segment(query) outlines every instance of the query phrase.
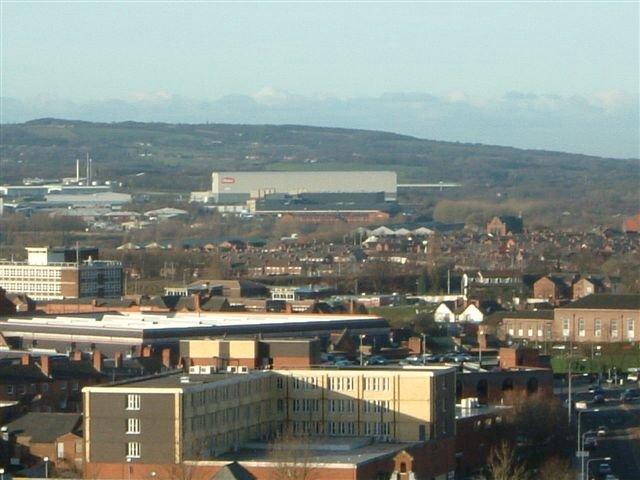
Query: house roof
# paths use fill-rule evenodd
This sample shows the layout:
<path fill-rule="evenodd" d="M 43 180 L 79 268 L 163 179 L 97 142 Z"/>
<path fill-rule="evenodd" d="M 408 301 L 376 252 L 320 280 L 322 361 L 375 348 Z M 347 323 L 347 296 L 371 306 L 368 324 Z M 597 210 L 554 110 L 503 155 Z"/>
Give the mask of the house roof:
<path fill-rule="evenodd" d="M 233 462 L 223 467 L 211 480 L 255 480 L 256 477 L 239 464 L 237 462 Z"/>
<path fill-rule="evenodd" d="M 31 437 L 31 442 L 36 443 L 53 443 L 56 439 L 65 434 L 77 431 L 81 423 L 81 414 L 77 413 L 58 413 L 30 412 L 7 425 L 8 431 L 17 434 Z"/>
<path fill-rule="evenodd" d="M 564 306 L 561 308 L 572 309 L 613 309 L 636 310 L 640 310 L 640 294 L 592 294 Z"/>
<path fill-rule="evenodd" d="M 49 382 L 50 380 L 42 371 L 40 368 L 34 365 L 21 365 L 10 360 L 0 364 L 0 384 L 29 383 Z"/>

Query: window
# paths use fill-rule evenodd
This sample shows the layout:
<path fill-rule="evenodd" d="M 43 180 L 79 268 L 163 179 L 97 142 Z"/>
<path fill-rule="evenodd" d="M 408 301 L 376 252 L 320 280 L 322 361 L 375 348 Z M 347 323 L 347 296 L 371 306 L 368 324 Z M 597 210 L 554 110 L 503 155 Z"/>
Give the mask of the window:
<path fill-rule="evenodd" d="M 635 329 L 634 320 L 632 319 L 628 319 L 627 323 L 627 327 L 628 339 L 633 339 L 635 335 Z"/>
<path fill-rule="evenodd" d="M 426 426 L 424 425 L 419 425 L 419 440 L 421 441 L 425 441 L 426 439 Z"/>
<path fill-rule="evenodd" d="M 568 337 L 570 334 L 570 323 L 568 318 L 565 318 L 562 320 L 563 324 L 563 328 L 562 326 L 563 331 L 563 335 L 564 337 Z"/>
<path fill-rule="evenodd" d="M 127 457 L 130 458 L 140 458 L 141 454 L 140 442 L 128 442 L 127 445 Z"/>
<path fill-rule="evenodd" d="M 14 386 L 12 385 L 7 385 L 7 394 L 9 395 L 13 395 L 15 392 Z"/>
<path fill-rule="evenodd" d="M 129 434 L 139 434 L 140 432 L 140 420 L 136 418 L 128 418 L 127 421 L 127 429 L 126 433 Z"/>
<path fill-rule="evenodd" d="M 580 318 L 578 321 L 578 334 L 581 338 L 582 337 L 586 336 L 586 324 L 584 319 Z"/>
<path fill-rule="evenodd" d="M 141 398 L 142 397 L 138 394 L 128 394 L 127 397 L 127 410 L 140 410 Z"/>
<path fill-rule="evenodd" d="M 617 338 L 619 334 L 618 331 L 618 320 L 616 319 L 612 319 L 610 324 L 611 332 L 611 337 L 613 338 Z"/>
<path fill-rule="evenodd" d="M 383 378 L 377 377 L 370 377 L 364 379 L 364 390 L 371 391 L 383 391 L 388 390 L 389 386 L 389 379 L 382 377 Z"/>
<path fill-rule="evenodd" d="M 594 324 L 594 336 L 599 337 L 601 337 L 602 333 L 602 321 L 599 319 L 595 319 Z"/>

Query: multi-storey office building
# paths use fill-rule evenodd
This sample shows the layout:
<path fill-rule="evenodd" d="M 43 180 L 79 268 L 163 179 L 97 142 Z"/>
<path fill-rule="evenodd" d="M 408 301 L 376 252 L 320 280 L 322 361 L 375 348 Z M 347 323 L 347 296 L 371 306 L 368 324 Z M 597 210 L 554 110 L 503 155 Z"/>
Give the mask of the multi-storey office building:
<path fill-rule="evenodd" d="M 190 461 L 210 476 L 230 462 L 223 460 L 249 442 L 265 442 L 286 429 L 294 435 L 316 438 L 330 444 L 332 437 L 369 439 L 364 444 L 380 442 L 413 447 L 441 445 L 440 454 L 445 458 L 451 452 L 450 466 L 453 462 L 453 440 L 455 432 L 455 370 L 447 367 L 416 367 L 391 369 L 308 369 L 257 371 L 248 373 L 193 375 L 187 377 L 177 374 L 120 384 L 84 389 L 85 411 L 85 474 L 90 478 L 148 477 L 152 471 L 161 476 Z M 247 468 L 258 478 L 269 478 L 264 467 L 270 462 L 264 458 L 262 462 L 246 462 Z"/>
<path fill-rule="evenodd" d="M 20 293 L 25 294 L 36 300 L 46 300 L 87 297 L 120 297 L 123 293 L 123 270 L 121 262 L 111 261 L 102 261 L 97 259 L 98 249 L 84 249 L 76 251 L 75 249 L 52 249 L 45 247 L 39 248 L 27 248 L 28 257 L 26 262 L 6 261 L 0 262 L 0 286 L 10 293 Z"/>

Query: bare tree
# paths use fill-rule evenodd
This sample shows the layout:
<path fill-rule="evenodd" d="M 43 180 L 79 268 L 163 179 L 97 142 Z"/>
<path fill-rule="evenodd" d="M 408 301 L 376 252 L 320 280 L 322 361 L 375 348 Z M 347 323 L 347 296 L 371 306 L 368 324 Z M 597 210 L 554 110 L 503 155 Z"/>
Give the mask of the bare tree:
<path fill-rule="evenodd" d="M 544 463 L 539 470 L 538 477 L 539 480 L 574 480 L 576 477 L 576 472 L 574 472 L 568 460 L 558 457 L 551 457 Z"/>
<path fill-rule="evenodd" d="M 488 465 L 492 480 L 527 480 L 529 477 L 525 466 L 518 462 L 514 451 L 508 443 L 503 442 L 498 446 L 493 448 L 489 454 Z"/>
<path fill-rule="evenodd" d="M 273 471 L 271 475 L 272 480 L 317 480 L 317 472 L 311 460 L 311 443 L 308 435 L 295 435 L 290 429 L 286 429 L 283 433 L 276 438 L 270 445 L 269 452 L 269 456 L 274 465 Z"/>

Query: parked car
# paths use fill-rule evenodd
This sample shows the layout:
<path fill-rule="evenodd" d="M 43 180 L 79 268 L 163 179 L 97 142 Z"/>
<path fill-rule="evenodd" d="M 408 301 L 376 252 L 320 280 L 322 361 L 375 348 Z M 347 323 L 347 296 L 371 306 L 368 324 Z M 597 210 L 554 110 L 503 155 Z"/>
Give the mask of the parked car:
<path fill-rule="evenodd" d="M 601 463 L 598 468 L 598 472 L 602 475 L 605 475 L 612 474 L 612 469 L 610 464 L 608 463 Z"/>
<path fill-rule="evenodd" d="M 632 402 L 635 398 L 633 395 L 625 391 L 626 392 L 621 393 L 619 398 L 621 402 L 626 403 Z"/>
<path fill-rule="evenodd" d="M 593 398 L 593 403 L 598 404 L 603 404 L 605 403 L 605 399 L 604 395 L 600 394 L 595 394 Z"/>
<path fill-rule="evenodd" d="M 351 361 L 343 358 L 344 359 L 339 359 L 335 361 L 334 365 L 337 366 L 353 366 L 354 364 L 355 363 Z"/>
<path fill-rule="evenodd" d="M 591 386 L 588 388 L 588 392 L 593 394 L 597 394 L 604 395 L 605 392 L 600 385 L 594 385 L 596 386 Z"/>
<path fill-rule="evenodd" d="M 596 437 L 585 437 L 584 444 L 584 449 L 587 450 L 592 450 L 597 448 L 598 446 L 598 442 Z"/>
<path fill-rule="evenodd" d="M 597 428 L 597 436 L 602 437 L 607 436 L 609 433 L 609 428 L 606 426 L 602 425 Z"/>
<path fill-rule="evenodd" d="M 373 355 L 366 360 L 365 365 L 387 365 L 389 362 L 386 358 L 379 355 Z"/>

